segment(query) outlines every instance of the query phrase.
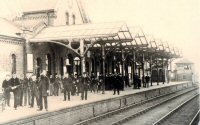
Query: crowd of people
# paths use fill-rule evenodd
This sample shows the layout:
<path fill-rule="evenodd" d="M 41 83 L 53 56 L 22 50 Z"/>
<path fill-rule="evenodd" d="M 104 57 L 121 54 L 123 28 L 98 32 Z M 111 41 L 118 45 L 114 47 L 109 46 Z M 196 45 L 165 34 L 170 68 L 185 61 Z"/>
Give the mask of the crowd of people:
<path fill-rule="evenodd" d="M 148 74 L 148 72 L 146 76 L 142 77 L 142 80 L 137 73 L 136 73 L 133 78 L 134 82 L 133 83 L 134 85 L 134 89 L 140 89 L 142 83 L 143 81 L 143 87 L 148 88 L 149 87 L 150 77 Z"/>
<path fill-rule="evenodd" d="M 87 100 L 87 95 L 89 90 L 95 93 L 99 93 L 101 90 L 102 79 L 97 79 L 92 73 L 91 77 L 87 76 L 86 73 L 83 73 L 83 77 L 78 76 L 77 74 L 73 75 L 65 74 L 62 78 L 60 75 L 56 74 L 54 78 L 51 74 L 49 78 L 48 76 L 47 78 L 46 71 L 43 71 L 38 78 L 35 74 L 31 74 L 24 76 L 22 75 L 18 78 L 16 74 L 17 73 L 13 73 L 11 77 L 8 73 L 6 76 L 4 81 L 3 82 L 2 87 L 4 95 L 6 105 L 10 107 L 10 99 L 11 95 L 10 93 L 12 92 L 14 96 L 14 109 L 16 110 L 18 106 L 27 106 L 27 104 L 30 108 L 34 107 L 34 105 L 35 99 L 39 111 L 43 110 L 43 103 L 44 101 L 44 106 L 46 110 L 47 112 L 48 110 L 48 104 L 47 97 L 50 96 L 59 96 L 59 92 L 64 94 L 64 101 L 68 100 L 69 102 L 70 100 L 70 96 L 81 95 L 81 100 Z"/>
<path fill-rule="evenodd" d="M 114 74 L 107 74 L 105 77 L 105 85 L 107 90 L 112 90 L 116 90 L 115 89 L 116 87 L 118 91 L 120 90 L 124 90 L 124 87 L 131 87 L 130 81 L 129 81 L 130 79 L 128 75 L 126 74 L 125 76 L 121 76 L 123 75 L 119 73 L 118 74 L 116 73 Z M 147 88 L 149 87 L 150 77 L 147 72 L 146 76 L 142 77 L 142 78 L 136 73 L 133 77 L 133 82 L 131 82 L 134 87 L 134 89 L 140 89 L 140 88 L 143 82 L 143 87 Z M 114 95 L 115 93 L 115 91 L 114 91 Z"/>
<path fill-rule="evenodd" d="M 20 106 L 25 106 L 29 105 L 30 107 L 30 108 L 34 106 L 34 99 L 36 99 L 37 105 L 39 109 L 37 110 L 42 110 L 43 108 L 43 103 L 42 99 L 44 99 L 45 107 L 46 110 L 48 110 L 47 101 L 48 90 L 49 84 L 49 80 L 47 76 L 45 71 L 42 73 L 41 73 L 40 77 L 37 78 L 36 75 L 32 74 L 31 76 L 24 76 L 22 75 L 18 78 L 15 72 L 14 74 L 13 72 L 12 77 L 8 74 L 7 74 L 5 79 L 3 82 L 2 86 L 4 94 L 5 102 L 8 105 L 6 106 L 10 106 L 10 93 L 13 92 L 14 98 L 14 109 L 17 110 L 17 107 Z"/>
<path fill-rule="evenodd" d="M 90 76 L 85 73 L 81 76 L 70 74 L 72 75 L 66 74 L 63 75 L 65 76 L 61 76 L 57 74 L 56 73 L 55 77 L 51 75 L 49 77 L 46 75 L 46 71 L 45 70 L 39 75 L 41 76 L 36 76 L 35 74 L 31 74 L 27 75 L 26 76 L 22 75 L 18 78 L 16 74 L 17 73 L 13 73 L 11 77 L 8 73 L 5 78 L 3 82 L 2 86 L 4 94 L 5 102 L 9 107 L 10 105 L 10 93 L 13 92 L 14 98 L 14 109 L 16 110 L 18 106 L 27 106 L 27 104 L 30 108 L 34 107 L 34 102 L 36 99 L 36 104 L 38 108 L 38 112 L 39 111 L 43 110 L 43 101 L 44 103 L 45 110 L 48 111 L 48 99 L 47 101 L 48 96 L 59 96 L 59 93 L 63 93 L 65 102 L 66 100 L 70 101 L 71 96 L 79 96 L 80 94 L 80 99 L 83 100 L 87 100 L 88 90 L 92 93 L 100 93 L 102 90 L 103 76 L 100 74 L 97 78 L 93 72 Z M 105 85 L 106 89 L 112 89 L 113 91 L 113 95 L 117 94 L 119 95 L 120 94 L 120 90 L 124 90 L 124 84 L 126 88 L 127 87 L 131 87 L 128 76 L 126 76 L 122 77 L 122 74 L 110 74 L 105 76 Z M 134 76 L 134 88 L 140 88 L 141 86 L 141 81 L 140 77 L 136 74 Z M 147 73 L 147 76 L 143 79 L 145 79 L 146 83 L 144 86 L 146 87 L 150 86 L 148 85 L 150 78 Z"/>
<path fill-rule="evenodd" d="M 117 73 L 111 74 L 112 73 L 108 74 L 105 76 L 105 84 L 106 90 L 116 90 L 113 88 L 117 88 L 117 90 L 124 90 L 124 87 L 131 87 L 130 82 L 129 84 L 129 79 L 128 75 L 126 75 L 123 77 L 121 73 Z M 116 92 L 112 93 L 115 94 L 115 93 Z"/>

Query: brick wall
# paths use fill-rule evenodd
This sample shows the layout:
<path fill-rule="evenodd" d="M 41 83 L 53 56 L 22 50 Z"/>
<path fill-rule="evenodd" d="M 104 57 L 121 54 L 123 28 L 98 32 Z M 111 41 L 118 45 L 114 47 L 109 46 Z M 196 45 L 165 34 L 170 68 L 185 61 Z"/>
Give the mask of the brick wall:
<path fill-rule="evenodd" d="M 5 42 L 3 38 L 2 40 L 0 37 L 0 58 L 1 56 L 0 63 L 0 90 L 1 92 L 2 82 L 5 78 L 5 76 L 7 73 L 11 73 L 12 69 L 11 58 L 12 60 L 12 54 L 15 54 L 16 56 L 16 72 L 18 75 L 23 74 L 24 68 L 24 64 L 23 47 L 23 43 L 18 43 L 20 42 L 16 41 Z"/>

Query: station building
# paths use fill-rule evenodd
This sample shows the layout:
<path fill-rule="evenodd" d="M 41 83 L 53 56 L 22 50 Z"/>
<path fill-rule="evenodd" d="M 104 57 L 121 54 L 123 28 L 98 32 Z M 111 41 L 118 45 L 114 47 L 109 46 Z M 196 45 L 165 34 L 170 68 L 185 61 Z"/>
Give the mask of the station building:
<path fill-rule="evenodd" d="M 37 0 L 31 1 L 21 0 L 21 2 L 17 2 L 22 8 L 22 14 L 11 19 L 0 19 L 0 25 L 6 28 L 0 30 L 1 57 L 2 57 L 0 64 L 1 79 L 3 79 L 5 73 L 11 73 L 15 72 L 19 74 L 35 73 L 38 76 L 42 70 L 47 70 L 48 76 L 51 75 L 60 74 L 62 77 L 64 73 L 81 75 L 83 72 L 87 72 L 89 76 L 93 71 L 98 77 L 101 73 L 104 76 L 111 73 L 121 73 L 123 76 L 128 75 L 131 81 L 133 81 L 133 76 L 136 72 L 143 78 L 148 73 L 151 77 L 151 82 L 163 82 L 169 82 L 169 66 L 173 58 L 181 57 L 179 50 L 159 40 L 156 40 L 153 36 L 147 35 L 143 32 L 141 28 L 135 27 L 128 27 L 125 22 L 93 23 L 91 22 L 87 13 L 85 10 L 85 6 L 81 0 Z"/>
<path fill-rule="evenodd" d="M 187 59 L 184 58 L 175 63 L 174 78 L 173 80 L 176 81 L 194 81 L 195 70 L 194 69 L 194 63 Z"/>

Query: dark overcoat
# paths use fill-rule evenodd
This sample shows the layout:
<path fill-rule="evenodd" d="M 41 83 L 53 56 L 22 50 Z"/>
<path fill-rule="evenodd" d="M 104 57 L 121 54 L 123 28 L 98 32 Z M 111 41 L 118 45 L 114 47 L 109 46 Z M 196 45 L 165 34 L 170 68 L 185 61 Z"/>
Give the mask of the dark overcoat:
<path fill-rule="evenodd" d="M 48 95 L 47 90 L 49 90 L 49 80 L 46 76 L 42 75 L 41 74 L 40 79 L 38 84 L 39 86 L 38 85 L 39 90 L 39 94 L 42 96 L 47 96 Z"/>
<path fill-rule="evenodd" d="M 64 78 L 63 81 L 63 85 L 64 89 L 66 89 L 68 91 L 72 91 L 73 81 L 70 77 L 68 78 Z"/>
<path fill-rule="evenodd" d="M 16 86 L 18 87 L 12 90 L 14 92 L 18 92 L 19 91 L 20 83 L 20 82 L 19 78 L 11 78 L 10 81 L 10 83 L 12 87 Z"/>
<path fill-rule="evenodd" d="M 88 91 L 90 81 L 88 77 L 82 77 L 79 83 L 80 88 L 81 92 L 84 91 Z"/>

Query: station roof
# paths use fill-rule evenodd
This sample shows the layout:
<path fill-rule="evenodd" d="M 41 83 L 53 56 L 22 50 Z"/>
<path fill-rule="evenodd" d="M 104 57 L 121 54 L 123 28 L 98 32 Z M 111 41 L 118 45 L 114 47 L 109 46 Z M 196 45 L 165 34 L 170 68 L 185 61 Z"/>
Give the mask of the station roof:
<path fill-rule="evenodd" d="M 93 44 L 91 49 L 101 49 L 101 45 L 100 41 L 105 43 L 106 51 L 113 51 L 117 52 L 121 51 L 121 49 L 125 50 L 128 53 L 132 53 L 132 51 L 143 52 L 151 52 L 156 56 L 167 58 L 176 58 L 180 56 L 178 51 L 173 48 L 172 50 L 167 43 L 163 42 L 159 39 L 155 39 L 151 36 L 145 35 L 140 27 L 127 27 L 127 25 L 123 22 L 112 22 L 110 23 L 95 23 L 76 25 L 54 26 L 46 27 L 38 34 L 32 38 L 31 37 L 30 42 L 57 42 L 68 43 L 69 41 L 77 43 L 80 39 L 84 40 L 86 44 L 90 44 L 92 43 L 87 41 L 98 41 L 94 44 Z"/>
<path fill-rule="evenodd" d="M 11 22 L 3 18 L 0 18 L 0 27 L 1 27 L 0 31 L 0 35 L 3 36 L 13 37 L 18 38 L 22 38 L 19 36 L 15 34 L 18 33 L 22 32 L 19 27 L 18 27 Z"/>
<path fill-rule="evenodd" d="M 89 24 L 73 25 L 56 26 L 52 26 L 44 28 L 41 32 L 29 40 L 32 42 L 41 42 L 55 40 L 66 40 L 83 39 L 88 40 L 86 39 L 91 39 L 95 40 L 100 39 L 104 41 L 109 41 L 109 40 L 113 41 L 120 40 L 120 41 L 127 40 L 131 40 L 132 38 L 126 25 L 122 22 L 117 22 L 113 23 L 98 23 L 94 24 L 94 23 Z"/>
<path fill-rule="evenodd" d="M 139 47 L 147 47 L 148 45 L 148 43 L 144 34 L 141 28 L 139 27 L 132 27 L 128 28 L 130 29 L 131 34 L 133 38 L 132 44 L 133 43 L 134 45 L 134 42 L 136 46 Z"/>

